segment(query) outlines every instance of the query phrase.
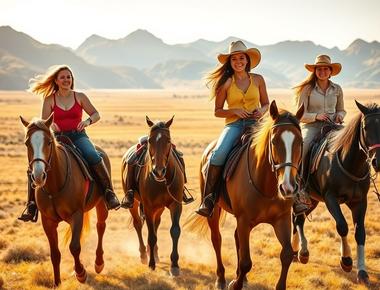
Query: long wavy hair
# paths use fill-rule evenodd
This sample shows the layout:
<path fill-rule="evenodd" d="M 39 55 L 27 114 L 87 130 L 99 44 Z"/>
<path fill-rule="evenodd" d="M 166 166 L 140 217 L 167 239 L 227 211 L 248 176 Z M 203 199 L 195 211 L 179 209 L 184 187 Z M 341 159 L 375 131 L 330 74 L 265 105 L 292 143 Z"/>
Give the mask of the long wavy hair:
<path fill-rule="evenodd" d="M 316 71 L 312 72 L 300 83 L 294 87 L 292 89 L 295 91 L 294 102 L 297 107 L 301 93 L 306 88 L 310 90 L 315 86 L 317 81 L 317 77 L 315 72 Z"/>
<path fill-rule="evenodd" d="M 59 73 L 64 70 L 68 70 L 71 74 L 72 82 L 71 89 L 74 89 L 74 77 L 72 71 L 70 67 L 66 65 L 55 65 L 48 68 L 47 72 L 44 74 L 38 75 L 33 78 L 29 80 L 29 87 L 28 91 L 38 95 L 40 95 L 44 98 L 58 91 L 58 86 L 55 82 L 57 78 Z"/>
<path fill-rule="evenodd" d="M 216 96 L 219 90 L 228 79 L 229 78 L 234 74 L 234 71 L 231 65 L 230 58 L 231 60 L 231 55 L 230 55 L 227 60 L 224 64 L 220 65 L 215 69 L 207 74 L 205 78 L 207 88 L 211 88 L 211 92 L 210 97 L 212 99 Z M 249 55 L 245 54 L 247 60 L 247 64 L 245 70 L 248 74 L 250 71 L 250 60 Z"/>

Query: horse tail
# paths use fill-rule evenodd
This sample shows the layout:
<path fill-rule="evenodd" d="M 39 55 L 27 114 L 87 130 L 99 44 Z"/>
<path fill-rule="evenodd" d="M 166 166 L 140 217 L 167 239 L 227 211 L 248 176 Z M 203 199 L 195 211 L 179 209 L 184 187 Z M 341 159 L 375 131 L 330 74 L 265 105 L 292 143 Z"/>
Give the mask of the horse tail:
<path fill-rule="evenodd" d="M 83 222 L 82 229 L 80 237 L 80 241 L 82 245 L 85 240 L 85 239 L 88 235 L 90 230 L 90 215 L 88 211 L 84 213 L 83 218 Z M 66 246 L 71 239 L 72 237 L 72 233 L 71 228 L 72 227 L 68 226 L 64 235 L 63 242 L 64 245 Z"/>
<path fill-rule="evenodd" d="M 198 214 L 194 212 L 192 212 L 186 219 L 185 224 L 184 222 L 183 228 L 188 230 L 196 234 L 201 237 L 203 237 L 207 235 L 209 231 L 208 222 L 207 223 L 207 218 Z"/>

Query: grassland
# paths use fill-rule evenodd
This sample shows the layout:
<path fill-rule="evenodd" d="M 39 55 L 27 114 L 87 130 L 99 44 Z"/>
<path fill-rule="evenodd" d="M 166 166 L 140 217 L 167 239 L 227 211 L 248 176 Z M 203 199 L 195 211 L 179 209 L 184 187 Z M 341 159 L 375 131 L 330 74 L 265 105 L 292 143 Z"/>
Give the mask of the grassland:
<path fill-rule="evenodd" d="M 203 150 L 210 141 L 217 137 L 223 125 L 223 120 L 213 117 L 213 103 L 209 101 L 205 91 L 87 91 L 102 117 L 101 121 L 89 128 L 88 132 L 93 141 L 102 146 L 111 157 L 115 189 L 121 199 L 122 195 L 120 175 L 121 155 L 142 135 L 147 133 L 145 114 L 153 120 L 166 120 L 175 115 L 171 131 L 173 141 L 184 154 L 187 167 L 188 186 L 198 199 L 195 203 L 185 207 L 182 217 L 181 225 L 199 204 L 198 165 Z M 61 267 L 62 284 L 59 289 L 212 289 L 216 277 L 215 272 L 216 263 L 211 242 L 208 236 L 201 238 L 183 228 L 179 248 L 182 273 L 179 278 L 170 278 L 168 274 L 170 263 L 171 240 L 169 235 L 170 221 L 168 213 L 164 212 L 158 235 L 159 256 L 161 261 L 154 273 L 146 265 L 140 265 L 137 236 L 129 221 L 130 215 L 128 211 L 121 209 L 110 213 L 105 236 L 105 268 L 101 275 L 96 275 L 93 266 L 96 245 L 95 214 L 92 212 L 92 230 L 86 242 L 82 247 L 82 260 L 88 271 L 89 276 L 86 284 L 79 284 L 73 274 L 73 260 L 67 246 L 61 245 L 62 258 Z M 0 289 L 45 289 L 52 286 L 52 267 L 50 261 L 48 244 L 40 222 L 34 224 L 18 222 L 17 217 L 23 208 L 26 196 L 26 173 L 27 162 L 23 128 L 18 118 L 19 114 L 28 119 L 40 114 L 40 99 L 26 92 L 0 92 L 0 285 Z M 339 268 L 340 242 L 333 220 L 322 203 L 306 223 L 305 230 L 309 241 L 310 259 L 308 265 L 292 264 L 288 276 L 288 289 L 367 289 L 356 284 L 356 266 L 348 275 Z M 253 267 L 248 276 L 250 282 L 247 289 L 273 289 L 280 271 L 279 245 L 270 226 L 261 224 L 253 230 L 251 236 L 251 248 Z M 380 204 L 374 194 L 370 193 L 366 222 L 367 236 L 366 250 L 368 271 L 371 282 L 370 289 L 380 289 L 380 250 L 379 246 L 380 228 Z M 236 257 L 233 235 L 235 220 L 229 215 L 222 230 L 223 240 L 223 254 L 228 280 L 233 280 L 236 266 Z M 375 90 L 346 90 L 345 101 L 349 120 L 357 111 L 353 99 L 363 102 L 380 102 L 380 92 Z M 279 107 L 291 109 L 291 93 L 286 90 L 271 90 L 270 99 L 276 99 Z M 349 241 L 352 247 L 354 262 L 356 256 L 353 224 L 348 209 L 343 207 L 350 228 Z M 58 230 L 64 231 L 66 227 L 63 223 Z"/>

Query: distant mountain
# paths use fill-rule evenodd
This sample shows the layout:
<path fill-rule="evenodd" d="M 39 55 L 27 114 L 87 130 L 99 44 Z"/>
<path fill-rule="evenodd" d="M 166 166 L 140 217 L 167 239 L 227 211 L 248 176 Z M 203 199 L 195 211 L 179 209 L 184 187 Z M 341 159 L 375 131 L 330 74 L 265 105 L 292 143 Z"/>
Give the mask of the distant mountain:
<path fill-rule="evenodd" d="M 240 39 L 232 36 L 218 42 L 210 41 L 203 39 L 184 44 L 169 45 L 146 30 L 136 30 L 123 38 L 114 40 L 108 39 L 98 35 L 93 35 L 87 38 L 75 51 L 59 45 L 49 45 L 43 44 L 23 33 L 14 30 L 8 26 L 0 27 L 0 89 L 21 89 L 26 87 L 28 79 L 35 74 L 45 71 L 47 67 L 53 64 L 64 63 L 69 64 L 73 69 L 81 86 L 87 88 L 139 88 L 178 87 L 204 87 L 202 80 L 206 73 L 216 67 L 217 63 L 216 54 L 226 52 L 231 41 Z M 341 50 L 336 47 L 328 48 L 315 44 L 310 41 L 285 41 L 270 45 L 260 46 L 243 39 L 248 47 L 256 47 L 261 51 L 262 61 L 254 71 L 263 75 L 269 88 L 288 88 L 292 87 L 304 79 L 308 73 L 304 67 L 304 63 L 313 63 L 316 56 L 321 53 L 330 55 L 333 61 L 342 63 L 343 68 L 341 73 L 332 79 L 346 88 L 350 87 L 365 88 L 380 88 L 380 43 L 376 41 L 369 43 L 360 39 L 355 40 L 346 49 Z"/>
<path fill-rule="evenodd" d="M 120 68 L 104 67 L 97 65 L 91 64 L 87 62 L 70 49 L 57 45 L 48 45 L 40 43 L 24 33 L 18 32 L 8 26 L 0 27 L 0 39 L 2 39 L 0 46 L 0 73 L 1 77 L 0 89 L 23 89 L 27 88 L 29 79 L 38 73 L 43 73 L 49 66 L 57 64 L 67 64 L 72 68 L 79 87 L 84 88 L 160 88 L 157 84 L 142 72 L 134 68 L 125 68 L 121 71 Z"/>

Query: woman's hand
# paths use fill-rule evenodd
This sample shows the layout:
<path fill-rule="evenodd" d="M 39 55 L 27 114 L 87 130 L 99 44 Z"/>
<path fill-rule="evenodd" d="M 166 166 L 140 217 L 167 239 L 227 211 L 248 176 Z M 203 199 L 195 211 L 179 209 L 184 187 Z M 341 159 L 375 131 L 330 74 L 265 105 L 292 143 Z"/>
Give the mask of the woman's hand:
<path fill-rule="evenodd" d="M 329 121 L 330 119 L 327 113 L 320 113 L 318 114 L 317 114 L 315 119 L 319 121 Z"/>
<path fill-rule="evenodd" d="M 341 124 L 343 123 L 343 118 L 340 114 L 336 114 L 334 120 L 336 123 Z"/>
<path fill-rule="evenodd" d="M 56 123 L 53 122 L 51 125 L 51 128 L 53 132 L 60 132 L 61 131 L 59 127 Z"/>
<path fill-rule="evenodd" d="M 263 115 L 262 111 L 259 109 L 254 110 L 250 115 L 250 118 L 257 120 L 259 120 Z"/>
<path fill-rule="evenodd" d="M 90 119 L 85 119 L 87 120 L 82 121 L 78 124 L 77 129 L 79 131 L 83 131 L 85 128 L 86 127 L 90 125 L 91 123 Z"/>
<path fill-rule="evenodd" d="M 244 119 L 247 118 L 251 117 L 251 115 L 247 110 L 238 108 L 239 109 L 231 109 L 231 110 L 234 114 L 240 118 Z"/>

